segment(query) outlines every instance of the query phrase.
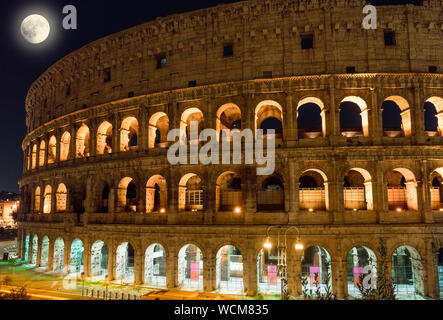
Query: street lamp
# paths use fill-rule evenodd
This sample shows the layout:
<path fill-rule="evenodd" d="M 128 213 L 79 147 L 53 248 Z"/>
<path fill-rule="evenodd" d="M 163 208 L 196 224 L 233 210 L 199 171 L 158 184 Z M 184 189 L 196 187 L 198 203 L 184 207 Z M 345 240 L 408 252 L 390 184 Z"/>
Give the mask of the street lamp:
<path fill-rule="evenodd" d="M 278 229 L 277 245 L 278 253 L 278 269 L 280 277 L 281 283 L 281 300 L 287 300 L 287 245 L 287 235 L 290 230 L 295 229 L 297 232 L 297 240 L 294 248 L 298 251 L 303 250 L 304 246 L 300 240 L 300 233 L 298 228 L 294 226 L 289 227 L 279 226 L 270 226 L 267 230 L 267 236 L 266 240 L 264 244 L 264 248 L 268 249 L 272 249 L 272 244 L 270 240 L 270 231 L 274 228 Z M 283 239 L 280 238 L 280 234 L 284 235 Z"/>

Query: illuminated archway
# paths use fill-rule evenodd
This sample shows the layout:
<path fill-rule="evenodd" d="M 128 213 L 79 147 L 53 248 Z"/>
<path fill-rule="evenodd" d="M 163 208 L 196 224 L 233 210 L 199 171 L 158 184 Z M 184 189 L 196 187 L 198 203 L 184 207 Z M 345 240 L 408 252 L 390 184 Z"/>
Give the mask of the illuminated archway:
<path fill-rule="evenodd" d="M 130 243 L 126 242 L 121 244 L 117 247 L 116 254 L 116 279 L 124 283 L 134 283 L 134 249 Z"/>
<path fill-rule="evenodd" d="M 196 108 L 187 108 L 183 113 L 181 117 L 180 126 L 180 130 L 185 134 L 187 143 L 198 143 L 200 140 L 200 134 L 204 127 L 204 114 L 200 109 Z M 198 129 L 195 133 L 199 136 L 191 136 L 192 131 L 191 128 L 191 123 L 198 123 Z"/>
<path fill-rule="evenodd" d="M 99 280 L 105 280 L 108 273 L 108 249 L 106 245 L 103 241 L 99 240 L 95 241 L 91 248 L 91 275 L 94 279 Z"/>
<path fill-rule="evenodd" d="M 152 244 L 146 249 L 145 256 L 144 282 L 146 286 L 151 286 L 155 288 L 166 288 L 166 252 L 162 245 L 158 244 Z"/>
<path fill-rule="evenodd" d="M 397 168 L 387 174 L 388 202 L 388 210 L 400 212 L 404 210 L 417 211 L 418 209 L 417 182 L 413 173 L 413 172 L 408 169 L 402 168 Z"/>
<path fill-rule="evenodd" d="M 34 212 L 36 213 L 40 213 L 41 195 L 41 191 L 40 187 L 37 187 L 35 191 L 34 198 Z"/>
<path fill-rule="evenodd" d="M 138 143 L 139 127 L 138 120 L 134 117 L 126 117 L 122 122 L 120 130 L 120 151 L 122 152 L 133 151 L 138 150 Z"/>
<path fill-rule="evenodd" d="M 278 248 L 274 247 L 271 249 L 262 249 L 257 257 L 257 269 L 258 293 L 263 294 L 269 294 L 276 295 L 281 293 L 281 278 L 278 271 Z"/>
<path fill-rule="evenodd" d="M 409 104 L 406 99 L 399 96 L 391 96 L 386 98 L 382 106 L 383 127 L 384 135 L 388 137 L 393 137 L 412 136 L 412 127 L 411 112 Z"/>
<path fill-rule="evenodd" d="M 82 241 L 78 239 L 76 239 L 71 243 L 70 262 L 69 274 L 74 274 L 81 275 L 84 269 L 84 246 Z"/>
<path fill-rule="evenodd" d="M 306 279 L 306 284 L 303 289 L 306 290 L 311 290 L 315 293 L 320 288 L 320 292 L 324 293 L 327 285 L 332 285 L 331 258 L 327 250 L 322 247 L 317 246 L 313 246 L 306 249 L 303 254 L 302 259 L 302 277 Z M 329 275 L 329 284 L 328 281 L 328 273 Z"/>
<path fill-rule="evenodd" d="M 243 206 L 243 199 L 242 182 L 241 177 L 237 174 L 233 172 L 225 172 L 218 177 L 216 183 L 216 205 L 217 211 L 234 211 L 236 208 L 241 209 Z"/>
<path fill-rule="evenodd" d="M 298 102 L 297 110 L 298 137 L 311 139 L 321 137 L 326 137 L 326 124 L 325 107 L 323 101 L 317 98 L 313 97 L 307 97 Z"/>
<path fill-rule="evenodd" d="M 64 269 L 64 251 L 65 247 L 63 239 L 59 237 L 55 240 L 54 245 L 54 255 L 53 268 L 54 272 L 59 273 L 63 273 Z"/>
<path fill-rule="evenodd" d="M 365 101 L 359 97 L 355 96 L 348 96 L 341 101 L 340 108 L 340 125 L 341 131 L 343 136 L 348 137 L 362 136 L 369 137 L 369 124 L 368 109 L 367 105 Z"/>
<path fill-rule="evenodd" d="M 204 195 L 203 184 L 201 179 L 197 174 L 189 173 L 182 177 L 179 183 L 179 197 L 178 202 L 179 206 L 179 210 L 184 211 L 200 211 L 204 210 Z"/>
<path fill-rule="evenodd" d="M 168 205 L 167 198 L 167 186 L 166 179 L 159 175 L 155 175 L 148 180 L 146 187 L 146 212 L 150 213 L 154 212 L 165 213 Z"/>
<path fill-rule="evenodd" d="M 64 161 L 68 160 L 70 145 L 71 138 L 71 134 L 70 133 L 66 131 L 62 136 L 60 146 L 60 161 Z"/>
<path fill-rule="evenodd" d="M 358 246 L 351 249 L 347 257 L 347 275 L 348 295 L 352 297 L 361 297 L 360 289 L 359 291 L 358 286 L 363 285 L 362 281 L 362 277 L 369 277 L 367 283 L 368 285 L 376 287 L 376 277 L 377 259 L 375 253 L 370 249 L 366 247 L 362 246 Z M 374 283 L 371 282 L 374 280 Z"/>
<path fill-rule="evenodd" d="M 35 169 L 36 168 L 37 160 L 37 146 L 35 143 L 32 148 L 32 169 Z"/>
<path fill-rule="evenodd" d="M 269 176 L 265 176 L 258 180 L 258 185 L 259 187 L 257 197 L 257 211 L 285 211 L 284 190 L 284 186 L 282 178 L 278 174 L 274 173 L 273 175 Z"/>
<path fill-rule="evenodd" d="M 31 264 L 35 264 L 34 265 L 37 263 L 38 247 L 38 236 L 36 235 L 34 235 L 32 243 L 32 249 Z"/>
<path fill-rule="evenodd" d="M 255 126 L 256 130 L 261 129 L 265 135 L 268 133 L 267 130 L 271 129 L 275 130 L 275 138 L 281 139 L 283 135 L 283 108 L 278 102 L 270 100 L 265 100 L 258 104 L 255 110 Z"/>
<path fill-rule="evenodd" d="M 169 119 L 166 113 L 162 112 L 158 112 L 151 116 L 149 123 L 149 138 L 148 136 L 149 148 L 151 149 L 155 147 L 167 147 L 168 143 L 167 138 L 169 130 Z"/>
<path fill-rule="evenodd" d="M 39 167 L 40 167 L 44 166 L 45 162 L 46 143 L 43 139 L 40 143 L 39 158 Z"/>
<path fill-rule="evenodd" d="M 300 202 L 300 210 L 306 210 L 312 212 L 316 210 L 329 210 L 328 187 L 328 182 L 326 175 L 322 171 L 315 169 L 311 169 L 304 171 L 299 180 L 300 184 L 299 188 Z"/>
<path fill-rule="evenodd" d="M 41 259 L 40 266 L 43 267 L 47 267 L 48 265 L 48 258 L 49 248 L 50 242 L 48 237 L 46 236 L 44 236 L 42 240 L 41 249 Z"/>
<path fill-rule="evenodd" d="M 433 96 L 426 100 L 425 109 L 427 111 L 435 112 L 435 114 L 434 114 L 437 119 L 437 124 L 436 122 L 437 127 L 438 135 L 443 136 L 443 98 L 435 96 Z M 432 132 L 435 129 L 433 128 Z M 431 110 L 431 106 L 433 107 Z"/>
<path fill-rule="evenodd" d="M 218 110 L 216 114 L 216 122 L 217 140 L 222 141 L 225 134 L 223 130 L 227 131 L 236 130 L 242 130 L 242 116 L 240 108 L 236 104 L 232 103 L 228 103 L 221 106 Z M 233 139 L 229 133 L 229 138 L 226 140 L 230 141 Z"/>
<path fill-rule="evenodd" d="M 57 151 L 57 146 L 56 148 L 57 141 L 55 136 L 51 136 L 48 147 L 48 164 L 52 164 L 55 163 L 56 159 Z"/>
<path fill-rule="evenodd" d="M 97 131 L 97 154 L 99 155 L 108 154 L 112 153 L 112 124 L 106 121 L 104 121 L 99 127 Z"/>
<path fill-rule="evenodd" d="M 372 181 L 371 176 L 367 170 L 359 168 L 352 168 L 345 174 L 344 181 L 344 206 L 345 210 L 373 210 L 374 208 L 373 204 L 374 204 L 373 198 Z"/>
<path fill-rule="evenodd" d="M 137 198 L 136 193 L 137 193 L 137 189 L 133 179 L 129 177 L 124 177 L 120 182 L 118 186 L 117 197 L 117 210 L 120 212 L 128 211 L 131 212 L 136 212 L 136 207 L 137 203 L 136 202 Z"/>
<path fill-rule="evenodd" d="M 200 249 L 196 245 L 188 244 L 181 248 L 178 255 L 178 287 L 183 290 L 188 290 L 192 291 L 196 290 L 203 291 L 203 256 Z"/>
<path fill-rule="evenodd" d="M 243 272 L 243 258 L 241 252 L 234 246 L 230 245 L 226 245 L 219 250 L 216 257 L 216 288 L 220 293 L 242 294 L 244 293 Z"/>
<path fill-rule="evenodd" d="M 76 158 L 80 158 L 89 157 L 90 155 L 90 131 L 88 126 L 84 124 L 78 129 L 76 137 Z"/>
<path fill-rule="evenodd" d="M 44 198 L 43 209 L 43 213 L 47 214 L 51 213 L 52 199 L 52 187 L 49 185 L 47 185 L 44 190 Z"/>
<path fill-rule="evenodd" d="M 443 168 L 438 168 L 431 173 L 430 180 L 430 190 L 431 210 L 441 212 L 443 212 Z"/>
<path fill-rule="evenodd" d="M 419 253 L 415 248 L 408 246 L 401 246 L 394 251 L 392 258 L 392 276 L 396 289 L 396 295 L 397 299 L 405 299 L 410 300 L 417 299 L 421 299 L 424 295 L 423 267 L 421 261 L 421 257 Z"/>
<path fill-rule="evenodd" d="M 66 212 L 67 204 L 67 188 L 65 184 L 62 183 L 58 185 L 58 186 L 56 194 L 56 210 L 59 214 L 60 213 Z"/>

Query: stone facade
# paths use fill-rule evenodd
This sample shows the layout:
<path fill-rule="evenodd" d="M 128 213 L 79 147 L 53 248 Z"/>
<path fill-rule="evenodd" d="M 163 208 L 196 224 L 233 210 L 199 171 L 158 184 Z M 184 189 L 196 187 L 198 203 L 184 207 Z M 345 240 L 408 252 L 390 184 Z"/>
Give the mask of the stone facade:
<path fill-rule="evenodd" d="M 443 178 L 443 74 L 429 73 L 434 65 L 439 71 L 443 66 L 442 0 L 425 0 L 423 6 L 379 6 L 378 30 L 361 29 L 363 1 L 277 1 L 241 2 L 158 19 L 97 41 L 69 55 L 50 68 L 31 86 L 26 103 L 28 133 L 22 145 L 25 156 L 23 176 L 20 182 L 19 251 L 25 257 L 24 238 L 38 236 L 38 248 L 46 236 L 49 240 L 48 269 L 54 269 L 54 242 L 61 237 L 64 242 L 64 266 L 69 265 L 71 243 L 79 238 L 85 246 L 84 269 L 86 276 L 91 276 L 91 248 L 96 241 L 103 241 L 108 247 L 108 280 L 116 279 L 117 246 L 128 241 L 134 249 L 134 282 L 141 285 L 144 280 L 144 253 L 152 243 L 162 244 L 166 252 L 166 284 L 169 289 L 178 285 L 178 254 L 183 245 L 196 244 L 203 254 L 203 286 L 205 291 L 216 290 L 216 254 L 223 245 L 233 245 L 242 252 L 244 289 L 249 294 L 257 294 L 257 256 L 264 243 L 268 226 L 298 226 L 304 248 L 321 245 L 331 256 L 332 286 L 339 298 L 347 295 L 346 265 L 348 252 L 357 245 L 370 248 L 377 254 L 378 239 L 386 238 L 389 258 L 398 247 L 407 245 L 416 249 L 421 258 L 424 296 L 439 297 L 436 262 L 437 251 L 443 246 L 443 219 L 441 190 L 432 183 Z M 220 130 L 241 119 L 241 128 L 257 129 L 268 117 L 280 120 L 283 130 L 277 137 L 276 174 L 272 177 L 281 181 L 281 193 L 268 203 L 263 203 L 264 178 L 256 176 L 256 165 L 170 165 L 166 158 L 168 143 L 165 137 L 170 128 L 186 129 L 192 119 L 198 121 L 201 127 Z M 288 253 L 288 286 L 293 295 L 301 293 L 302 252 L 291 249 Z M 342 104 L 354 104 L 361 114 L 361 134 L 352 134 L 341 125 Z M 317 106 L 322 125 L 319 132 L 299 129 L 302 107 Z M 394 134 L 383 126 L 383 105 L 393 103 L 398 107 L 402 129 Z M 434 105 L 438 123 L 434 133 L 425 130 L 425 103 Z M 395 30 L 397 45 L 385 47 L 383 30 Z M 227 172 L 240 181 L 240 188 L 225 189 Z M 313 35 L 313 49 L 301 49 L 301 38 Z M 316 186 L 312 188 L 302 186 L 307 174 Z M 349 200 L 354 189 L 360 192 L 360 202 Z M 294 248 L 297 234 L 289 233 L 290 248 Z M 219 204 L 224 201 L 242 210 L 236 211 Z M 35 263 L 41 266 L 41 253 L 39 249 Z M 347 67 L 355 67 L 355 73 L 345 74 Z M 345 176 L 350 186 L 344 185 Z"/>

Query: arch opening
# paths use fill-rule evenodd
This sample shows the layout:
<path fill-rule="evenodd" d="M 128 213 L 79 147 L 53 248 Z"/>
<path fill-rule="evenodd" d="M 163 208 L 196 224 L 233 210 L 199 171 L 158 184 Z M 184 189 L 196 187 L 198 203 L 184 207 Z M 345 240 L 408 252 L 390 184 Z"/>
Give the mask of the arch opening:
<path fill-rule="evenodd" d="M 281 279 L 280 275 L 278 271 L 278 250 L 275 246 L 271 249 L 262 249 L 257 257 L 257 270 L 258 292 L 261 294 L 268 294 L 277 295 L 281 293 Z"/>
<path fill-rule="evenodd" d="M 84 270 L 84 246 L 82 241 L 78 239 L 75 239 L 71 244 L 70 260 L 69 273 L 78 275 L 78 276 L 82 274 Z"/>
<path fill-rule="evenodd" d="M 44 199 L 43 208 L 43 213 L 46 214 L 47 214 L 51 213 L 52 197 L 52 187 L 49 185 L 47 185 L 44 190 L 44 196 L 43 194 Z"/>
<path fill-rule="evenodd" d="M 63 239 L 59 237 L 55 240 L 54 245 L 54 255 L 53 268 L 54 272 L 58 273 L 62 273 L 64 270 L 64 251 L 65 247 Z"/>
<path fill-rule="evenodd" d="M 203 112 L 197 108 L 189 108 L 184 111 L 181 118 L 180 126 L 180 130 L 185 133 L 187 143 L 199 143 L 200 139 L 200 134 L 204 127 L 204 121 L 205 121 Z M 197 136 L 191 136 L 191 124 L 193 122 L 198 124 Z"/>
<path fill-rule="evenodd" d="M 117 247 L 116 254 L 116 279 L 122 283 L 130 283 L 130 284 L 134 283 L 134 249 L 130 243 L 126 242 L 121 244 Z"/>
<path fill-rule="evenodd" d="M 406 136 L 411 136 L 412 134 L 411 112 L 408 101 L 403 98 L 399 96 L 392 96 L 387 98 L 386 98 L 381 107 L 382 111 L 383 126 L 383 130 L 384 136 L 394 138 Z"/>
<path fill-rule="evenodd" d="M 352 210 L 356 211 L 361 210 L 373 210 L 373 198 L 371 177 L 368 171 L 358 168 L 353 168 L 348 171 L 345 175 L 344 180 L 344 206 L 345 210 Z"/>
<path fill-rule="evenodd" d="M 46 144 L 45 140 L 43 140 L 40 142 L 39 155 L 39 167 L 40 167 L 44 166 L 45 162 Z"/>
<path fill-rule="evenodd" d="M 399 299 L 413 300 L 417 299 L 421 299 L 424 295 L 423 268 L 420 255 L 415 248 L 408 246 L 401 246 L 394 251 L 392 258 L 392 275 L 396 290 L 396 297 Z"/>
<path fill-rule="evenodd" d="M 48 237 L 46 236 L 44 236 L 42 240 L 41 249 L 41 253 L 40 266 L 42 267 L 46 267 L 48 266 L 49 258 L 49 251 L 50 241 Z"/>
<path fill-rule="evenodd" d="M 32 169 L 35 169 L 36 168 L 37 158 L 37 146 L 35 143 L 32 148 Z"/>
<path fill-rule="evenodd" d="M 38 187 L 35 189 L 34 200 L 34 212 L 36 213 L 40 213 L 41 194 L 41 190 L 40 187 Z"/>
<path fill-rule="evenodd" d="M 100 155 L 106 154 L 110 154 L 112 153 L 112 149 L 113 129 L 112 124 L 106 121 L 104 121 L 99 127 L 97 131 L 97 154 Z"/>
<path fill-rule="evenodd" d="M 134 117 L 126 117 L 122 122 L 120 130 L 120 151 L 123 152 L 134 151 L 138 150 L 138 141 L 139 127 L 138 120 Z"/>
<path fill-rule="evenodd" d="M 178 255 L 178 287 L 183 290 L 192 291 L 196 290 L 201 291 L 203 290 L 203 256 L 201 250 L 196 246 L 192 244 L 188 244 L 181 248 Z"/>
<path fill-rule="evenodd" d="M 325 110 L 324 103 L 320 99 L 312 97 L 307 98 L 303 99 L 298 103 L 297 110 L 298 137 L 302 139 L 312 139 L 322 137 L 326 137 L 326 123 Z"/>
<path fill-rule="evenodd" d="M 133 179 L 128 177 L 124 177 L 120 182 L 118 186 L 118 191 L 117 196 L 118 202 L 117 204 L 118 212 L 136 212 L 137 207 L 137 188 L 135 183 Z"/>
<path fill-rule="evenodd" d="M 404 210 L 417 211 L 418 209 L 417 184 L 414 174 L 408 169 L 400 168 L 392 171 L 387 174 L 388 207 L 388 210 L 400 212 Z"/>
<path fill-rule="evenodd" d="M 162 112 L 158 112 L 151 116 L 149 123 L 149 135 L 148 140 L 150 149 L 157 147 L 160 148 L 165 148 L 169 146 L 167 139 L 168 134 L 170 125 L 169 118 L 166 113 Z"/>
<path fill-rule="evenodd" d="M 353 137 L 364 136 L 369 136 L 368 113 L 367 105 L 365 101 L 359 97 L 353 96 L 344 98 L 340 105 L 340 126 L 342 135 L 349 138 Z"/>
<path fill-rule="evenodd" d="M 283 135 L 283 109 L 281 105 L 275 101 L 270 100 L 266 100 L 259 103 L 256 108 L 255 113 L 255 121 L 256 129 L 260 129 L 263 130 L 263 135 L 265 136 L 270 133 L 267 131 L 271 129 L 275 130 L 275 139 L 282 139 Z"/>
<path fill-rule="evenodd" d="M 57 149 L 56 144 L 57 146 L 57 140 L 55 136 L 51 136 L 48 146 L 48 164 L 52 164 L 56 162 Z"/>
<path fill-rule="evenodd" d="M 443 212 L 443 178 L 442 174 L 443 172 L 443 168 L 440 168 L 431 173 L 430 182 L 431 183 L 430 187 L 431 209 L 432 211 L 436 211 Z"/>
<path fill-rule="evenodd" d="M 376 285 L 376 277 L 377 259 L 375 253 L 370 249 L 366 247 L 362 246 L 358 246 L 351 249 L 347 256 L 347 275 L 348 295 L 355 298 L 360 298 L 361 296 L 360 290 L 358 288 L 359 285 L 363 285 L 362 281 L 362 277 L 366 277 L 369 276 L 368 285 L 374 288 Z"/>
<path fill-rule="evenodd" d="M 108 275 L 108 248 L 104 242 L 100 240 L 95 241 L 91 248 L 91 277 L 95 280 L 105 280 Z"/>
<path fill-rule="evenodd" d="M 165 213 L 168 205 L 167 198 L 167 182 L 165 178 L 159 175 L 155 175 L 148 180 L 146 187 L 146 212 L 151 213 L 155 212 L 158 213 Z"/>
<path fill-rule="evenodd" d="M 179 210 L 184 211 L 190 211 L 195 212 L 204 210 L 204 196 L 203 183 L 200 177 L 196 174 L 190 173 L 182 177 L 179 184 L 179 197 L 178 201 L 179 205 Z"/>
<path fill-rule="evenodd" d="M 240 108 L 236 104 L 232 103 L 228 103 L 221 106 L 218 110 L 216 116 L 217 117 L 216 122 L 216 127 L 217 137 L 219 141 L 223 141 L 227 139 L 228 141 L 232 141 L 232 137 L 231 135 L 235 133 L 230 131 L 229 137 L 226 137 L 226 132 L 222 131 L 242 130 L 242 116 Z"/>
<path fill-rule="evenodd" d="M 71 135 L 70 133 L 66 131 L 62 136 L 60 146 L 60 161 L 64 161 L 68 160 L 70 147 Z"/>
<path fill-rule="evenodd" d="M 241 252 L 234 246 L 230 245 L 226 245 L 219 250 L 216 257 L 216 286 L 217 290 L 221 293 L 240 294 L 244 294 L 243 271 L 243 258 Z"/>
<path fill-rule="evenodd" d="M 272 174 L 274 175 L 264 177 L 258 181 L 260 187 L 258 191 L 257 198 L 257 211 L 285 211 L 284 190 L 284 185 L 281 177 L 276 174 Z"/>
<path fill-rule="evenodd" d="M 144 281 L 145 285 L 150 286 L 156 288 L 166 288 L 166 252 L 162 245 L 158 244 L 152 244 L 146 249 L 145 256 L 145 268 Z"/>
<path fill-rule="evenodd" d="M 62 213 L 66 212 L 67 204 L 67 188 L 65 184 L 61 183 L 59 185 L 57 189 L 56 196 L 56 210 L 58 213 Z"/>
<path fill-rule="evenodd" d="M 76 158 L 82 158 L 89 157 L 90 155 L 90 131 L 88 126 L 84 124 L 78 129 L 76 137 Z"/>
<path fill-rule="evenodd" d="M 237 208 L 243 208 L 243 199 L 242 182 L 241 178 L 237 173 L 233 172 L 225 172 L 218 177 L 216 183 L 216 205 L 217 211 L 222 212 L 233 211 Z"/>
<path fill-rule="evenodd" d="M 309 169 L 303 173 L 299 180 L 300 184 L 299 186 L 300 210 L 306 210 L 312 212 L 316 210 L 328 210 L 329 206 L 329 201 L 327 196 L 328 192 L 326 175 L 322 172 L 318 170 L 313 170 Z"/>
<path fill-rule="evenodd" d="M 326 289 L 327 285 L 332 286 L 331 263 L 331 258 L 327 250 L 322 247 L 318 246 L 313 246 L 306 249 L 303 254 L 302 259 L 302 276 L 305 280 L 306 284 L 303 288 L 303 290 L 311 290 L 314 292 L 316 292 L 318 288 L 322 293 L 326 293 Z"/>

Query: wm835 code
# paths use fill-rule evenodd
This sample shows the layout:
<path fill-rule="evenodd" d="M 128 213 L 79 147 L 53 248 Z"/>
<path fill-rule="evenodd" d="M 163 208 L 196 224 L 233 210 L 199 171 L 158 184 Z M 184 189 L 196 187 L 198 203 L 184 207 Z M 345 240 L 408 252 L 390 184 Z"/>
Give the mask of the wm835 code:
<path fill-rule="evenodd" d="M 268 315 L 269 313 L 268 305 L 218 305 L 218 310 L 220 315 Z"/>

